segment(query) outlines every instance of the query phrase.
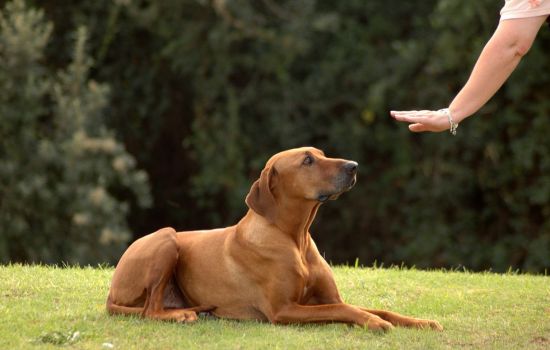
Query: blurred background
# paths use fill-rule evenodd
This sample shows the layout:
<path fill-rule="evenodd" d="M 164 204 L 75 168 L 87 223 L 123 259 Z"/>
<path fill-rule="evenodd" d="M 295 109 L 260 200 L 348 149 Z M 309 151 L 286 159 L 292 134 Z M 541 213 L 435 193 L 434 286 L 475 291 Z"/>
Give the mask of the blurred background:
<path fill-rule="evenodd" d="M 0 262 L 114 264 L 131 241 L 166 225 L 183 231 L 232 225 L 246 212 L 245 195 L 272 153 L 307 144 L 323 149 L 327 155 L 359 161 L 358 184 L 341 198 L 322 207 L 311 232 L 325 258 L 332 263 L 395 264 L 425 268 L 436 267 L 544 272 L 550 265 L 550 27 L 543 27 L 533 48 L 505 86 L 482 111 L 462 124 L 455 138 L 447 133 L 415 135 L 389 117 L 389 109 L 444 108 L 465 82 L 478 55 L 496 27 L 504 1 L 414 0 L 345 0 L 168 0 L 24 1 L 0 1 Z"/>

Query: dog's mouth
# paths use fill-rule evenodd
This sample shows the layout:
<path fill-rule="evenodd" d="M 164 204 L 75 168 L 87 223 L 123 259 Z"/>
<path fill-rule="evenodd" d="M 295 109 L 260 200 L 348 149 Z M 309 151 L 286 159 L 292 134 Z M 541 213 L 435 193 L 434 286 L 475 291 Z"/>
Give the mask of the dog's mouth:
<path fill-rule="evenodd" d="M 348 183 L 343 186 L 337 191 L 329 193 L 322 193 L 318 195 L 317 200 L 322 203 L 323 203 L 329 200 L 336 200 L 341 194 L 350 190 L 356 183 L 356 178 L 357 177 L 353 176 Z"/>

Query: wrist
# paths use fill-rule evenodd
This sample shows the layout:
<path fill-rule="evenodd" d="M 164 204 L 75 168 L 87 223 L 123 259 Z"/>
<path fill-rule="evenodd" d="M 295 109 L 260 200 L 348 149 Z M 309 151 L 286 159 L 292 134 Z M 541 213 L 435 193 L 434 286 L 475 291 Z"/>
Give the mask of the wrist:
<path fill-rule="evenodd" d="M 453 117 L 452 113 L 449 108 L 443 108 L 445 109 L 440 109 L 439 112 L 441 112 L 445 114 L 448 120 L 449 124 L 449 130 L 452 135 L 455 136 L 457 131 L 458 126 L 458 122 L 455 121 Z"/>
<path fill-rule="evenodd" d="M 451 103 L 452 104 L 448 107 L 449 111 L 450 112 L 455 123 L 459 124 L 460 123 L 470 115 L 464 113 L 464 110 L 456 107 Z"/>

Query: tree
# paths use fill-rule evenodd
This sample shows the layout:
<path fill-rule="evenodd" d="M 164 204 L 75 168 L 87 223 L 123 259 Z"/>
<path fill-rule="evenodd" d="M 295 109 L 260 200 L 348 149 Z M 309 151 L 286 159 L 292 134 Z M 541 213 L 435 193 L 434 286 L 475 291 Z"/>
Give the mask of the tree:
<path fill-rule="evenodd" d="M 55 24 L 55 35 L 48 36 L 48 45 L 23 78 L 14 80 L 17 69 L 3 69 L 2 74 L 19 83 L 2 97 L 2 107 L 20 105 L 19 112 L 49 127 L 39 132 L 51 138 L 51 119 L 59 117 L 53 86 L 60 78 L 50 79 L 54 67 L 65 67 L 70 61 L 75 28 L 83 25 L 89 29 L 88 51 L 96 61 L 87 74 L 111 86 L 107 108 L 97 110 L 112 136 L 116 136 L 150 177 L 154 206 L 148 209 L 133 204 L 128 212 L 135 238 L 167 225 L 183 230 L 231 225 L 246 211 L 244 197 L 270 155 L 287 148 L 309 144 L 324 149 L 327 154 L 359 161 L 358 185 L 338 200 L 322 207 L 313 230 L 318 246 L 332 262 L 354 261 L 357 256 L 362 263 L 378 262 L 438 267 L 464 266 L 474 269 L 508 270 L 509 266 L 537 272 L 550 266 L 550 145 L 548 51 L 550 31 L 544 27 L 530 52 L 504 88 L 478 115 L 465 121 L 455 138 L 445 134 L 415 135 L 388 118 L 389 109 L 444 108 L 465 81 L 479 53 L 497 25 L 500 3 L 490 0 L 464 2 L 452 0 L 393 1 L 261 0 L 72 1 L 59 7 L 58 2 L 45 0 L 38 3 Z M 103 187 L 120 201 L 132 199 L 131 190 L 124 185 Z M 89 136 L 103 137 L 98 128 L 92 127 Z M 48 83 L 21 85 L 26 79 Z M 10 207 L 12 199 L 2 200 L 4 208 Z M 30 165 L 26 158 L 15 164 Z M 15 91 L 26 86 L 26 95 Z M 10 152 L 18 155 L 23 145 Z M 11 121 L 0 128 L 17 125 Z"/>
<path fill-rule="evenodd" d="M 0 92 L 0 135 L 1 139 L 0 160 L 0 260 L 5 261 L 28 261 L 82 263 L 115 262 L 131 237 L 126 221 L 132 197 L 138 206 L 150 206 L 150 198 L 146 173 L 136 169 L 134 159 L 106 126 L 102 114 L 108 103 L 108 87 L 87 78 L 92 62 L 86 53 L 87 31 L 83 26 L 75 32 L 75 45 L 72 61 L 66 69 L 56 72 L 48 67 L 44 59 L 44 52 L 49 41 L 53 26 L 44 19 L 43 11 L 27 8 L 22 0 L 16 0 L 7 4 L 0 14 Z"/>

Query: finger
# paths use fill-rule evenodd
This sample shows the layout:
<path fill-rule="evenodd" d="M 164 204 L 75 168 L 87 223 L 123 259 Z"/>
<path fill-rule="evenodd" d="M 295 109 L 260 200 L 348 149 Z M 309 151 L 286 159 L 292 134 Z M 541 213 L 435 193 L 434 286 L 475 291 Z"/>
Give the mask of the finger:
<path fill-rule="evenodd" d="M 411 110 L 407 111 L 390 111 L 390 114 L 393 115 L 422 115 L 434 113 L 434 111 L 428 110 Z"/>
<path fill-rule="evenodd" d="M 427 115 L 421 113 L 418 111 L 410 111 L 408 112 L 401 112 L 395 113 L 391 116 L 396 120 L 403 121 L 416 122 L 417 118 L 425 118 L 426 116 Z"/>
<path fill-rule="evenodd" d="M 414 111 L 416 115 L 431 115 L 436 111 L 428 110 L 422 110 L 418 111 Z"/>
<path fill-rule="evenodd" d="M 425 110 L 419 110 L 421 111 L 416 110 L 413 110 L 409 111 L 390 111 L 390 114 L 394 117 L 402 116 L 413 117 L 419 117 L 417 116 L 428 117 L 433 116 L 437 114 L 437 111 Z"/>
<path fill-rule="evenodd" d="M 425 125 L 420 123 L 417 123 L 409 125 L 409 130 L 413 132 L 421 132 L 428 131 L 428 127 Z"/>
<path fill-rule="evenodd" d="M 419 111 L 413 110 L 409 110 L 411 111 L 390 111 L 390 115 L 394 116 L 399 115 L 414 115 Z"/>
<path fill-rule="evenodd" d="M 427 118 L 424 116 L 411 116 L 397 115 L 393 118 L 399 121 L 407 122 L 412 123 L 425 123 L 427 122 Z"/>
<path fill-rule="evenodd" d="M 410 110 L 402 111 L 404 110 L 398 111 L 392 110 L 391 109 L 390 114 L 394 114 L 411 113 L 415 113 L 420 111 L 417 110 Z"/>

